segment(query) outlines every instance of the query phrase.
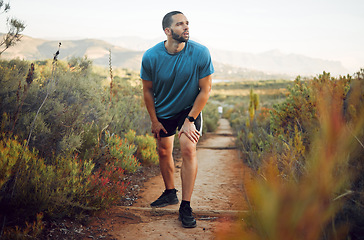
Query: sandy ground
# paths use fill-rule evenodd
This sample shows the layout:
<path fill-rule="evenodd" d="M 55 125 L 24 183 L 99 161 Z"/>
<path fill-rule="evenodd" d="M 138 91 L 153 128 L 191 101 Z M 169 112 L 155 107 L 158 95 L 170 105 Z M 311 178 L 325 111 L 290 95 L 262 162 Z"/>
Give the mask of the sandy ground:
<path fill-rule="evenodd" d="M 150 208 L 149 204 L 157 198 L 158 198 L 164 189 L 163 179 L 160 175 L 152 178 L 144 184 L 144 188 L 140 190 L 138 199 L 131 207 L 116 207 L 109 211 L 104 218 L 100 216 L 99 224 L 107 226 L 107 233 L 108 239 L 215 239 L 215 233 L 223 226 L 230 226 L 226 222 L 233 221 L 237 221 L 237 213 L 247 209 L 242 190 L 242 182 L 250 179 L 248 168 L 244 167 L 235 148 L 235 140 L 228 122 L 226 119 L 221 119 L 219 129 L 214 133 L 208 133 L 198 145 L 197 153 L 198 161 L 198 173 L 192 198 L 191 203 L 197 222 L 197 227 L 192 229 L 187 229 L 183 228 L 178 220 L 178 211 L 179 205 L 168 206 L 164 208 L 154 209 Z M 181 159 L 175 159 L 176 163 L 176 169 L 175 176 L 176 188 L 180 190 L 177 194 L 181 200 L 181 186 L 180 173 Z"/>

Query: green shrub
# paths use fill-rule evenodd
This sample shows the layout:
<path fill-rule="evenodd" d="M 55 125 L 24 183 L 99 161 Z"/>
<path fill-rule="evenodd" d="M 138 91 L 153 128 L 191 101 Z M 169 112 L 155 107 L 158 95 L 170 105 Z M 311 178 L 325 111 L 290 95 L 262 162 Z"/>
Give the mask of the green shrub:
<path fill-rule="evenodd" d="M 141 135 L 145 134 L 150 128 L 150 123 L 147 111 L 143 105 L 141 85 L 137 73 L 119 71 L 123 76 L 114 76 L 112 92 L 106 75 L 95 71 L 91 61 L 86 58 L 72 58 L 68 62 L 57 61 L 53 75 L 51 70 L 53 66 L 51 60 L 34 62 L 34 81 L 28 86 L 26 82 L 27 72 L 31 63 L 27 61 L 16 60 L 8 61 L 0 61 L 1 76 L 0 81 L 0 114 L 3 131 L 12 132 L 21 139 L 27 139 L 31 128 L 33 132 L 28 145 L 39 150 L 39 155 L 48 160 L 58 155 L 66 156 L 78 152 L 82 158 L 91 156 L 95 149 L 100 143 L 100 135 L 105 129 L 122 136 L 131 128 Z M 49 96 L 37 115 L 37 119 L 33 128 L 32 123 L 41 104 L 48 92 Z M 8 121 L 2 117 L 4 113 L 8 115 Z"/>
<path fill-rule="evenodd" d="M 204 108 L 202 112 L 203 118 L 203 132 L 213 132 L 217 129 L 218 125 L 218 122 L 220 117 L 218 111 L 218 106 L 214 104 L 208 102 Z"/>
<path fill-rule="evenodd" d="M 19 143 L 15 137 L 8 137 L 3 134 L 0 143 L 0 166 L 2 166 L 2 180 L 0 204 L 1 208 L 1 214 L 5 214 L 12 224 L 16 224 L 23 225 L 25 220 L 29 222 L 34 221 L 36 214 L 43 213 L 48 219 L 56 218 L 60 218 L 65 216 L 72 217 L 78 216 L 83 213 L 108 207 L 120 200 L 127 185 L 124 182 L 124 170 L 111 159 L 95 171 L 95 165 L 92 160 L 82 160 L 77 157 L 58 157 L 52 162 L 46 163 L 46 161 L 38 156 L 37 152 L 31 151 L 25 146 Z M 6 229 L 11 234 L 26 232 L 27 228 L 15 229 L 10 226 Z M 40 223 L 37 223 L 38 228 Z"/>
<path fill-rule="evenodd" d="M 238 134 L 238 141 L 241 148 L 245 153 L 249 164 L 257 170 L 257 177 L 251 182 L 246 184 L 246 190 L 252 209 L 244 217 L 245 223 L 242 228 L 231 236 L 243 236 L 248 239 L 258 239 L 262 238 L 277 239 L 350 239 L 359 239 L 363 232 L 364 178 L 363 170 L 364 114 L 362 110 L 364 106 L 364 68 L 353 77 L 349 76 L 336 78 L 332 78 L 328 72 L 305 82 L 297 78 L 285 101 L 275 105 L 274 109 L 270 111 L 270 122 L 256 115 L 253 119 L 247 113 Z M 295 221 L 286 221 L 282 219 L 295 219 Z M 273 200 L 268 203 L 267 198 Z"/>
<path fill-rule="evenodd" d="M 222 117 L 230 120 L 231 116 L 232 112 L 233 114 L 234 108 L 228 107 L 230 108 L 224 108 L 223 111 Z"/>
<path fill-rule="evenodd" d="M 141 135 L 136 137 L 135 141 L 137 146 L 137 150 L 136 155 L 141 162 L 146 165 L 151 165 L 151 164 L 155 165 L 159 163 L 159 157 L 156 148 L 156 142 L 155 138 L 149 135 Z"/>
<path fill-rule="evenodd" d="M 145 135 L 140 135 L 136 136 L 136 132 L 134 130 L 130 130 L 125 134 L 125 138 L 129 144 L 133 144 L 136 145 L 135 157 L 139 160 L 142 165 L 154 165 L 159 163 L 159 157 L 157 151 L 156 141 L 155 138 L 147 134 Z"/>
<path fill-rule="evenodd" d="M 239 107 L 237 111 L 231 114 L 231 123 L 234 128 L 237 129 L 237 145 L 245 155 L 245 160 L 248 164 L 248 165 L 254 169 L 258 169 L 262 163 L 263 154 L 266 149 L 270 147 L 272 137 L 270 136 L 269 127 L 269 123 L 267 120 L 267 108 L 258 108 L 259 104 L 259 97 L 251 88 L 250 93 L 250 98 L 247 114 L 249 116 L 241 117 L 241 115 L 244 111 L 243 106 Z"/>
<path fill-rule="evenodd" d="M 91 189 L 89 185 L 89 179 L 92 174 L 94 164 L 90 161 L 82 161 L 75 158 L 59 158 L 53 165 L 45 163 L 44 159 L 39 157 L 36 152 L 29 151 L 28 148 L 18 144 L 11 149 L 18 154 L 17 164 L 12 170 L 12 177 L 15 181 L 8 181 L 6 186 L 3 189 L 4 193 L 2 201 L 2 206 L 7 206 L 8 209 L 17 209 L 12 214 L 16 216 L 23 217 L 34 216 L 38 213 L 43 212 L 49 217 L 72 216 L 84 210 L 95 209 L 88 204 L 88 197 L 92 196 Z M 2 140 L 9 142 L 12 138 Z"/>
<path fill-rule="evenodd" d="M 139 169 L 140 165 L 140 164 L 133 154 L 134 154 L 137 148 L 136 147 L 133 143 L 129 143 L 127 139 L 123 139 L 115 134 L 111 135 L 108 132 L 106 138 L 108 146 L 108 147 L 111 157 L 113 157 L 115 161 L 115 165 L 127 171 L 128 172 L 133 173 Z"/>
<path fill-rule="evenodd" d="M 74 58 L 67 61 L 57 61 L 54 65 L 52 60 L 38 61 L 34 62 L 33 80 L 30 85 L 27 76 L 31 65 L 29 61 L 16 60 L 0 61 L 0 119 L 1 123 L 0 150 L 0 188 L 1 214 L 5 214 L 14 227 L 17 224 L 24 226 L 25 221 L 36 222 L 35 215 L 43 212 L 46 219 L 66 216 L 75 217 L 86 212 L 108 207 L 120 200 L 127 185 L 124 181 L 124 169 L 129 173 L 134 173 L 140 164 L 133 155 L 137 149 L 135 145 L 116 137 L 121 136 L 131 129 L 141 135 L 150 129 L 149 117 L 142 100 L 142 91 L 138 73 L 118 69 L 114 71 L 119 74 L 114 77 L 113 88 L 110 90 L 110 83 L 102 71 L 92 66 L 92 62 L 86 58 Z M 14 234 L 28 232 L 27 227 L 14 228 L 8 230 Z M 104 138 L 105 131 L 116 133 L 115 138 Z M 32 131 L 28 148 L 20 143 L 29 136 Z M 151 161 L 156 159 L 145 155 Z"/>
<path fill-rule="evenodd" d="M 11 139 L 13 138 L 6 138 L 4 134 L 3 132 L 0 142 L 0 189 L 2 188 L 4 184 L 9 181 L 13 173 L 13 169 L 19 158 L 22 151 L 23 147 L 17 140 L 17 138 Z M 0 201 L 2 197 L 0 194 Z"/>

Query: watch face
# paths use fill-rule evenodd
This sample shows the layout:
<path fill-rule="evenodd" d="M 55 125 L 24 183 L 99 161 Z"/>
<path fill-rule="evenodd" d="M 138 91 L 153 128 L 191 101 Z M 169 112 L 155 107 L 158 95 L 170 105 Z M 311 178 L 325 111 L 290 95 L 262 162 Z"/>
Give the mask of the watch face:
<path fill-rule="evenodd" d="M 190 122 L 194 122 L 195 120 L 193 117 L 189 116 L 187 118 Z"/>

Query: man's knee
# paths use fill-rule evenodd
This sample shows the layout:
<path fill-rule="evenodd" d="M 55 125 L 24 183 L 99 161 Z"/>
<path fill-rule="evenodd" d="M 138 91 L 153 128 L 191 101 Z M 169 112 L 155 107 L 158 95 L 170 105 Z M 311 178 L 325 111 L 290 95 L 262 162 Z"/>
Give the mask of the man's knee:
<path fill-rule="evenodd" d="M 183 157 L 188 157 L 186 158 L 193 157 L 196 155 L 196 144 L 191 141 L 185 134 L 182 134 L 180 138 L 181 153 Z"/>
<path fill-rule="evenodd" d="M 170 149 L 162 147 L 159 147 L 158 149 L 158 153 L 160 158 L 164 158 L 168 157 L 172 154 Z"/>
<path fill-rule="evenodd" d="M 192 144 L 188 144 L 182 147 L 181 145 L 181 153 L 183 157 L 188 159 L 195 158 L 196 154 L 196 145 Z"/>
<path fill-rule="evenodd" d="M 173 146 L 173 137 L 168 137 L 170 138 L 162 138 L 157 142 L 158 144 L 158 153 L 160 158 L 167 158 L 171 156 L 172 156 Z"/>

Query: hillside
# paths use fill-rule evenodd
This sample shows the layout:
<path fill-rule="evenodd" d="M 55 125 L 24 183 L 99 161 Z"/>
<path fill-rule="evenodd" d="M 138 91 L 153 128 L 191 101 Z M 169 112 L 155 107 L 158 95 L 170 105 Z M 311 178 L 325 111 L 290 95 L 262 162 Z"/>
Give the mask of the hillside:
<path fill-rule="evenodd" d="M 72 40 L 58 41 L 51 41 L 40 39 L 35 39 L 24 35 L 20 43 L 4 52 L 1 57 L 7 59 L 17 58 L 29 60 L 35 60 L 52 58 L 54 53 L 58 48 L 58 43 L 62 42 L 59 59 L 66 60 L 72 57 L 81 57 L 86 56 L 94 61 L 94 64 L 106 66 L 109 64 L 109 49 L 112 53 L 112 62 L 113 66 L 118 67 L 129 68 L 137 71 L 140 67 L 140 64 L 143 52 L 141 51 L 135 51 L 113 45 L 104 41 L 95 39 Z"/>
<path fill-rule="evenodd" d="M 321 73 L 324 71 L 329 72 L 335 75 L 340 74 L 346 75 L 349 71 L 343 66 L 341 62 L 308 57 L 303 55 L 290 53 L 284 53 L 278 50 L 274 50 L 263 52 L 257 54 L 235 51 L 229 51 L 216 49 L 209 47 L 214 62 L 221 64 L 231 69 L 234 68 L 233 72 L 249 72 L 248 75 L 261 75 L 263 71 L 267 76 L 284 75 L 316 75 Z M 127 36 L 116 38 L 105 38 L 104 40 L 113 44 L 119 46 L 134 50 L 143 51 L 153 46 L 157 42 L 163 39 L 144 39 L 139 37 Z"/>
<path fill-rule="evenodd" d="M 238 52 L 211 49 L 211 53 L 214 58 L 220 62 L 230 65 L 244 67 L 248 69 L 253 69 L 258 71 L 262 71 L 273 74 L 282 73 L 294 75 L 315 75 L 323 72 L 324 71 L 329 72 L 335 75 L 338 74 L 346 74 L 350 72 L 338 61 L 332 61 L 308 57 L 303 55 L 295 54 L 287 54 L 283 53 L 278 50 L 275 50 L 264 52 L 257 54 Z"/>
<path fill-rule="evenodd" d="M 324 71 L 332 73 L 334 75 L 349 73 L 340 62 L 312 58 L 296 54 L 285 54 L 277 50 L 270 51 L 257 54 L 238 52 L 210 49 L 213 60 L 216 70 L 216 77 L 221 79 L 248 80 L 257 80 L 279 78 L 291 79 L 298 75 L 305 76 L 321 74 Z M 72 40 L 59 41 L 62 42 L 59 58 L 65 60 L 71 57 L 81 57 L 87 55 L 88 58 L 93 60 L 96 65 L 108 66 L 109 62 L 109 48 L 112 53 L 112 63 L 114 67 L 129 68 L 139 72 L 143 52 L 148 48 L 152 46 L 160 40 L 146 40 L 136 37 L 125 37 L 121 38 L 106 39 L 109 41 L 94 39 Z M 32 38 L 28 36 L 24 36 L 21 42 L 3 53 L 2 58 L 8 59 L 17 58 L 29 60 L 34 60 L 52 58 L 53 54 L 58 49 L 58 41 L 54 41 Z"/>

